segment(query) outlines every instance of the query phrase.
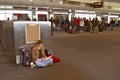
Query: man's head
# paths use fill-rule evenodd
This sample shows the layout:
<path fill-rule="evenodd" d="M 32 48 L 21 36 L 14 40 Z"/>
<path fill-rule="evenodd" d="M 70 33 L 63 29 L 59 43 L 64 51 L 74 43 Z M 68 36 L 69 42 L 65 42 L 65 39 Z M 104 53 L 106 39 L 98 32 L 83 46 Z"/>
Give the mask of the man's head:
<path fill-rule="evenodd" d="M 43 41 L 42 40 L 38 40 L 37 42 L 37 46 L 41 48 L 43 47 Z"/>

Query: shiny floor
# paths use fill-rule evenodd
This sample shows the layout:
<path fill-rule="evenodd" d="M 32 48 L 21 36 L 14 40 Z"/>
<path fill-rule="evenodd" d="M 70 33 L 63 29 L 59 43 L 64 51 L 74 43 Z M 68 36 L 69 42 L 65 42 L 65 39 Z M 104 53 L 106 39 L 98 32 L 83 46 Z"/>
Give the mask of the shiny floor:
<path fill-rule="evenodd" d="M 30 69 L 29 67 L 25 67 L 18 65 L 17 65 L 10 63 L 6 63 L 5 59 L 2 54 L 0 60 L 0 80 L 120 80 L 120 30 L 115 31 L 101 32 L 99 34 L 87 33 L 70 34 L 62 32 L 54 32 L 54 36 L 52 38 L 52 46 L 56 56 L 61 58 L 61 63 L 55 64 L 51 66 L 43 68 L 38 68 Z"/>

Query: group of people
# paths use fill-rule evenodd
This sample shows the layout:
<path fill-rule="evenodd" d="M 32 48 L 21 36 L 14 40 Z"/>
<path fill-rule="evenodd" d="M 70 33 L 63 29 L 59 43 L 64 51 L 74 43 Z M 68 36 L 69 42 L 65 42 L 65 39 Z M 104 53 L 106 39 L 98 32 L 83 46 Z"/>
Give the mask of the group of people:
<path fill-rule="evenodd" d="M 103 30 L 107 30 L 108 25 L 109 26 L 109 28 L 110 26 L 112 31 L 114 26 L 112 25 L 115 25 L 114 20 L 111 20 L 110 24 L 108 24 L 107 20 L 105 18 L 101 18 L 101 22 L 100 20 L 97 19 L 99 18 L 92 18 L 94 19 L 88 18 L 90 19 L 82 18 L 77 17 L 79 18 L 74 17 L 73 16 L 69 22 L 69 18 L 67 17 L 65 18 L 61 16 L 62 17 L 54 17 L 56 18 L 50 17 L 52 18 L 48 21 L 51 21 L 52 30 L 62 29 L 63 30 L 66 32 L 69 32 L 67 31 L 71 30 L 76 33 L 81 31 L 84 32 L 92 32 L 97 34 L 100 30 L 102 33 Z"/>
<path fill-rule="evenodd" d="M 54 56 L 53 53 L 52 53 L 46 49 L 43 43 L 43 41 L 39 40 L 38 41 L 34 47 L 33 46 L 32 53 L 32 57 L 33 63 L 30 64 L 32 68 L 36 66 L 39 67 L 44 67 L 50 65 L 52 65 L 54 63 L 59 63 L 60 61 L 60 59 Z"/>

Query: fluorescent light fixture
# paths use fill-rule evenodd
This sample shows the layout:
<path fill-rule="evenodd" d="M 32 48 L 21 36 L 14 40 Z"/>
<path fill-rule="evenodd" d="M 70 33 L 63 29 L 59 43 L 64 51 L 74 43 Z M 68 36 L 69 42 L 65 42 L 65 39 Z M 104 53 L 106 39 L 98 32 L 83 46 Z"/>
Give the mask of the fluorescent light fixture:
<path fill-rule="evenodd" d="M 95 13 L 95 11 L 91 11 L 85 10 L 75 10 L 75 12 L 81 12 L 85 13 L 83 12 L 88 13 Z"/>
<path fill-rule="evenodd" d="M 31 2 L 34 0 L 27 0 Z"/>
<path fill-rule="evenodd" d="M 62 0 L 58 2 L 60 3 L 58 4 L 63 4 L 63 0 Z"/>
<path fill-rule="evenodd" d="M 13 6 L 7 6 L 1 5 L 0 8 L 4 8 L 13 9 Z"/>

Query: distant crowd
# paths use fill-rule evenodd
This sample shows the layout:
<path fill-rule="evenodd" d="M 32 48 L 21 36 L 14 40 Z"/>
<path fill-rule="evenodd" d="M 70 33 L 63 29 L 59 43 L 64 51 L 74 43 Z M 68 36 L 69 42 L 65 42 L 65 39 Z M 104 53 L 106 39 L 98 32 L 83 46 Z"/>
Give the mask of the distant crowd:
<path fill-rule="evenodd" d="M 52 30 L 65 30 L 63 31 L 68 32 L 70 30 L 74 31 L 76 33 L 81 31 L 84 32 L 91 32 L 98 33 L 100 30 L 102 33 L 103 30 L 107 30 L 107 29 L 109 26 L 111 31 L 115 28 L 113 27 L 117 27 L 120 26 L 120 21 L 115 21 L 117 20 L 112 19 L 108 25 L 108 23 L 106 19 L 105 18 L 101 18 L 101 20 L 98 20 L 98 18 L 92 18 L 94 19 L 89 18 L 89 19 L 76 17 L 72 17 L 70 21 L 69 21 L 68 17 L 65 18 L 61 16 L 62 17 L 56 17 L 54 18 L 52 17 L 48 20 L 51 21 Z"/>

